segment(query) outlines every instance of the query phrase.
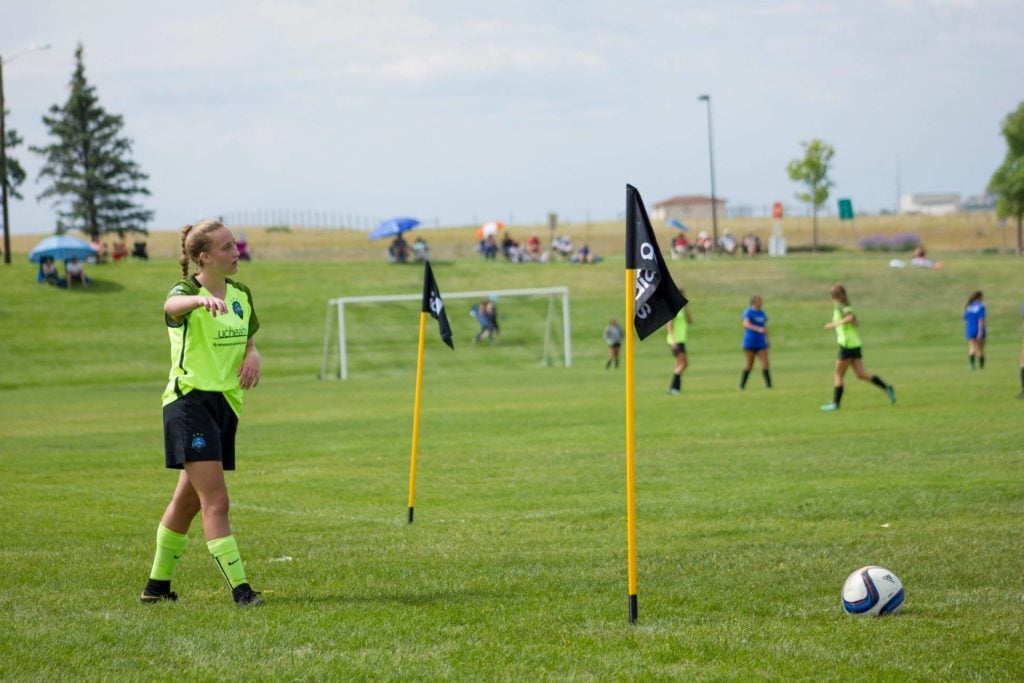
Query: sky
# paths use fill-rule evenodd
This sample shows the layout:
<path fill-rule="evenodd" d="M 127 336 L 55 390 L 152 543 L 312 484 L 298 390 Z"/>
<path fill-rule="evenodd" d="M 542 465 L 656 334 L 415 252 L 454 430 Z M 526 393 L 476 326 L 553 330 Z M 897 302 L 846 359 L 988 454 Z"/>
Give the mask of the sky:
<path fill-rule="evenodd" d="M 427 225 L 473 224 L 493 219 L 515 223 L 542 223 L 551 211 L 567 222 L 616 219 L 624 213 L 626 182 L 637 186 L 648 205 L 678 194 L 710 194 L 708 105 L 697 96 L 710 94 L 716 195 L 761 214 L 776 200 L 802 212 L 785 165 L 802 154 L 801 142 L 819 137 L 833 146 L 833 198 L 850 197 L 858 211 L 894 210 L 898 191 L 981 194 L 1006 153 L 999 124 L 1024 98 L 1024 2 L 1017 0 L 700 1 L 682 0 L 518 0 L 509 3 L 484 0 L 233 0 L 162 3 L 115 0 L 0 0 L 0 41 L 8 124 L 35 146 L 50 142 L 41 118 L 50 106 L 67 101 L 76 45 L 83 44 L 86 75 L 107 111 L 122 116 L 135 160 L 149 176 L 151 229 L 174 229 L 201 218 L 325 214 L 361 224 L 396 215 L 418 216 Z M 10 209 L 12 233 L 52 233 L 57 215 L 48 200 L 38 203 L 40 157 L 21 147 L 15 154 L 30 175 Z M 50 50 L 16 54 L 41 43 Z"/>

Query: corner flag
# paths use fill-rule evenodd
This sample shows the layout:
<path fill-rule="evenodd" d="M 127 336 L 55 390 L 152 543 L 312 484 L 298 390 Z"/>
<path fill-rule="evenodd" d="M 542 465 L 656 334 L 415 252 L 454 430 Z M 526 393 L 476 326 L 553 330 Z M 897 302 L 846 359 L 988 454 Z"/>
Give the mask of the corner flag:
<path fill-rule="evenodd" d="M 657 244 L 654 232 L 638 190 L 627 183 L 626 269 L 636 270 L 633 318 L 638 337 L 643 340 L 674 318 L 687 302 L 674 283 Z"/>
<path fill-rule="evenodd" d="M 675 317 L 687 302 L 674 283 L 657 245 L 654 232 L 637 189 L 627 184 L 626 262 L 624 286 L 625 320 L 625 380 L 627 536 L 627 557 L 629 622 L 634 625 L 638 619 L 638 591 L 636 548 L 635 448 L 635 403 L 634 328 L 641 341 Z"/>
<path fill-rule="evenodd" d="M 453 350 L 452 333 L 443 302 L 431 269 L 429 262 L 425 262 L 425 268 L 423 297 L 421 311 L 429 314 L 438 321 L 441 339 Z"/>

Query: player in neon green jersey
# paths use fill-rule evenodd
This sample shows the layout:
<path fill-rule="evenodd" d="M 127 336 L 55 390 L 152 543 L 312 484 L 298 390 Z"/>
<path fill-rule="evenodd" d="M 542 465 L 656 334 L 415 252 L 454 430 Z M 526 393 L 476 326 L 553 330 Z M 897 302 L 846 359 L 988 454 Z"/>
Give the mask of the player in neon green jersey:
<path fill-rule="evenodd" d="M 688 333 L 688 327 L 693 321 L 688 307 L 683 307 L 674 319 L 669 321 L 667 325 L 667 341 L 675 359 L 675 364 L 668 394 L 676 395 L 681 392 L 681 376 L 688 366 L 688 361 L 686 349 L 686 341 Z M 680 294 L 684 290 L 680 289 Z"/>
<path fill-rule="evenodd" d="M 884 382 L 881 378 L 866 371 L 862 359 L 861 343 L 857 329 L 858 321 L 852 310 L 844 285 L 836 284 L 830 290 L 830 297 L 834 305 L 833 318 L 831 322 L 825 324 L 825 329 L 835 329 L 837 336 L 839 350 L 835 367 L 833 401 L 821 406 L 822 411 L 834 411 L 839 409 L 844 390 L 843 378 L 847 370 L 852 366 L 858 378 L 870 382 L 884 391 L 891 403 L 895 403 L 895 391 L 893 386 Z"/>
<path fill-rule="evenodd" d="M 207 546 L 240 608 L 264 604 L 260 595 L 249 586 L 228 517 L 229 500 L 223 471 L 235 469 L 235 437 L 244 391 L 256 387 L 260 378 L 260 356 L 251 339 L 260 327 L 249 289 L 229 277 L 237 272 L 239 252 L 231 231 L 220 221 L 206 220 L 182 229 L 181 279 L 171 290 L 163 306 L 171 344 L 172 367 L 163 402 L 166 467 L 181 470 L 172 500 L 166 509 L 157 531 L 157 546 L 150 577 L 141 597 L 143 604 L 177 600 L 177 594 L 169 589 L 173 572 L 187 542 L 187 532 L 195 516 L 202 510 L 202 523 Z M 189 275 L 189 265 L 196 263 L 199 272 Z"/>

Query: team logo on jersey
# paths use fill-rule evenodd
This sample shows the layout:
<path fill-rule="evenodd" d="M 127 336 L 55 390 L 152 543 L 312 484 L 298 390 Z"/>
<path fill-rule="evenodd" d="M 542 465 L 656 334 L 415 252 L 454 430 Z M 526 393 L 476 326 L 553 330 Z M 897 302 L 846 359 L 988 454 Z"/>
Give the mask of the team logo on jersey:
<path fill-rule="evenodd" d="M 239 318 L 243 318 L 243 310 L 240 303 L 237 299 L 232 301 L 232 309 Z"/>
<path fill-rule="evenodd" d="M 204 436 L 201 432 L 193 435 L 191 443 L 191 448 L 197 452 L 201 452 L 206 446 L 206 441 Z"/>

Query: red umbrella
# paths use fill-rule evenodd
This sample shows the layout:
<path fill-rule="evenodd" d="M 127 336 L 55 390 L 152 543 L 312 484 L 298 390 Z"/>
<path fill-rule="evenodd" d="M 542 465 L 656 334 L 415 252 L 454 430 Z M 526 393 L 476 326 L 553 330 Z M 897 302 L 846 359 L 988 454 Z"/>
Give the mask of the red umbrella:
<path fill-rule="evenodd" d="M 487 236 L 492 236 L 504 229 L 504 224 L 498 221 L 488 221 L 478 228 L 475 234 L 476 234 L 477 239 L 482 239 Z"/>

